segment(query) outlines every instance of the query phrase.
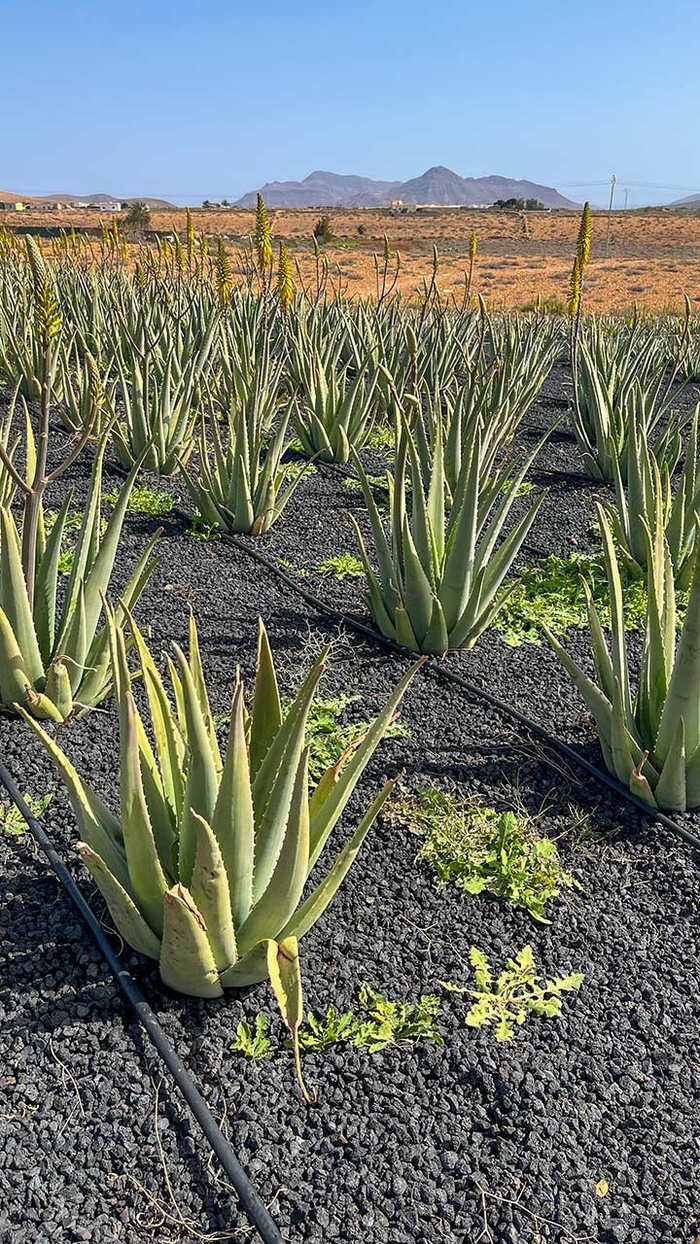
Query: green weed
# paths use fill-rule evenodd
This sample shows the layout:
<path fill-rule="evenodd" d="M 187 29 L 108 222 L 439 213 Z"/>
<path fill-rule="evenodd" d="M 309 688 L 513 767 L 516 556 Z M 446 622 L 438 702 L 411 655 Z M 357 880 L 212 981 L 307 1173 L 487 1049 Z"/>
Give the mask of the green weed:
<path fill-rule="evenodd" d="M 0 830 L 13 836 L 20 836 L 27 832 L 27 825 L 22 815 L 14 804 L 4 805 L 0 803 Z M 39 797 L 34 797 L 25 792 L 24 798 L 33 816 L 39 819 L 51 802 L 53 796 L 49 794 Z"/>
<path fill-rule="evenodd" d="M 361 560 L 346 552 L 336 556 L 330 557 L 316 567 L 317 572 L 323 575 L 332 576 L 339 580 L 349 577 L 360 577 L 364 574 Z"/>
<path fill-rule="evenodd" d="M 319 700 L 312 703 L 308 716 L 306 740 L 311 749 L 309 763 L 309 776 L 317 782 L 326 770 L 337 762 L 347 749 L 362 739 L 372 724 L 365 720 L 343 724 L 339 719 L 349 705 L 358 701 L 359 696 L 342 696 L 335 699 Z M 385 737 L 407 737 L 407 729 L 396 721 L 386 732 Z M 285 701 L 284 708 L 288 708 L 291 701 Z"/>
<path fill-rule="evenodd" d="M 372 488 L 374 499 L 378 507 L 386 509 L 388 506 L 388 491 L 386 478 L 374 475 L 368 475 L 368 480 Z M 343 481 L 343 487 L 349 491 L 356 492 L 362 492 L 362 487 L 359 479 L 353 476 L 346 476 Z"/>
<path fill-rule="evenodd" d="M 69 575 L 74 562 L 75 546 L 69 545 L 60 552 L 58 566 L 59 574 Z M 66 532 L 73 532 L 79 530 L 83 521 L 84 515 L 82 511 L 78 511 L 67 516 L 64 525 L 64 537 Z M 48 510 L 44 519 L 46 535 L 50 533 L 58 517 L 58 511 Z M 101 536 L 105 532 L 107 524 L 106 520 L 100 519 Z"/>
<path fill-rule="evenodd" d="M 291 561 L 282 557 L 278 556 L 273 559 L 283 569 L 291 572 L 299 577 L 305 578 L 310 577 L 310 572 Z"/>
<path fill-rule="evenodd" d="M 269 1022 L 267 1015 L 258 1012 L 253 1028 L 247 1021 L 241 1021 L 237 1026 L 237 1036 L 229 1048 L 234 1052 L 240 1053 L 246 1058 L 253 1061 L 259 1061 L 267 1057 L 271 1052 L 271 1040 L 267 1034 Z"/>
<path fill-rule="evenodd" d="M 367 439 L 367 446 L 378 449 L 390 449 L 393 451 L 395 443 L 395 434 L 393 425 L 386 422 L 376 422 Z"/>
<path fill-rule="evenodd" d="M 323 1020 L 310 1013 L 307 1017 L 308 1027 L 300 1031 L 300 1047 L 307 1053 L 321 1053 L 338 1043 L 347 1043 L 374 1053 L 396 1044 L 426 1039 L 442 1044 L 443 1040 L 436 1024 L 440 998 L 434 995 L 423 995 L 414 1003 L 388 1000 L 365 983 L 359 990 L 359 1002 L 365 1016 L 357 1018 L 353 1010 L 340 1015 L 330 1005 Z"/>
<path fill-rule="evenodd" d="M 314 466 L 302 461 L 292 461 L 283 464 L 282 470 L 287 481 L 291 481 L 299 477 L 302 473 L 309 476 L 317 473 L 317 468 Z"/>
<path fill-rule="evenodd" d="M 372 1055 L 390 1046 L 426 1039 L 443 1045 L 443 1039 L 437 1026 L 437 1016 L 441 1000 L 435 995 L 423 995 L 414 1003 L 386 999 L 365 983 L 359 990 L 358 999 L 363 1014 L 358 1016 L 353 1010 L 339 1014 L 331 1003 L 324 1017 L 317 1017 L 310 1011 L 299 1032 L 299 1045 L 302 1052 L 320 1054 L 335 1046 L 344 1044 L 366 1049 Z M 236 1039 L 230 1048 L 250 1059 L 263 1059 L 272 1053 L 271 1043 L 267 1035 L 268 1021 L 266 1014 L 258 1013 L 253 1027 L 244 1020 L 238 1025 Z"/>
<path fill-rule="evenodd" d="M 515 494 L 517 496 L 521 496 L 528 495 L 534 488 L 534 484 L 531 482 L 523 481 L 516 487 Z M 506 495 L 512 488 L 512 481 L 505 481 L 501 487 L 501 494 Z"/>
<path fill-rule="evenodd" d="M 443 1040 L 437 1027 L 437 1015 L 439 1007 L 439 998 L 434 995 L 422 995 L 416 1003 L 408 1003 L 386 999 L 365 984 L 359 991 L 359 1001 L 366 1013 L 367 1019 L 357 1021 L 353 1028 L 351 1041 L 354 1046 L 366 1048 L 369 1053 L 374 1053 L 387 1047 L 402 1042 L 428 1039 L 443 1045 Z"/>
<path fill-rule="evenodd" d="M 524 567 L 515 579 L 515 587 L 491 625 L 507 645 L 541 644 L 541 626 L 545 623 L 554 634 L 566 637 L 570 628 L 586 629 L 588 625 L 586 599 L 581 577 L 585 577 L 592 591 L 594 603 L 602 610 L 604 621 L 609 621 L 609 598 L 603 556 L 573 553 L 564 558 L 551 556 L 531 566 Z M 643 627 L 646 613 L 646 590 L 644 581 L 633 579 L 621 568 L 623 600 L 627 628 L 635 630 Z"/>
<path fill-rule="evenodd" d="M 463 988 L 450 982 L 440 982 L 450 992 L 469 993 L 474 1000 L 466 1018 L 466 1025 L 477 1028 L 494 1026 L 496 1041 L 503 1042 L 512 1039 L 516 1026 L 522 1025 L 530 1014 L 553 1019 L 562 1013 L 562 993 L 578 990 L 583 982 L 583 975 L 577 973 L 542 982 L 542 978 L 536 974 L 532 949 L 528 944 L 512 959 L 508 959 L 507 966 L 495 981 L 487 955 L 475 947 L 470 948 L 469 959 L 475 974 L 476 989 Z"/>
<path fill-rule="evenodd" d="M 132 513 L 148 514 L 156 516 L 161 516 L 170 512 L 176 500 L 168 491 L 153 489 L 146 485 L 134 485 L 127 506 L 127 510 Z M 111 492 L 105 495 L 104 499 L 106 504 L 113 508 L 117 503 L 120 495 L 118 488 L 114 488 Z"/>
<path fill-rule="evenodd" d="M 342 1042 L 350 1042 L 354 1026 L 354 1013 L 350 1011 L 340 1014 L 336 1012 L 335 1007 L 331 1004 L 328 1008 L 325 1018 L 321 1019 L 309 1012 L 306 1018 L 307 1028 L 300 1030 L 300 1047 L 304 1052 L 322 1053 L 333 1046 Z"/>
<path fill-rule="evenodd" d="M 210 523 L 204 520 L 200 514 L 193 514 L 191 517 L 190 526 L 186 529 L 185 534 L 192 539 L 204 542 L 212 542 L 220 539 L 220 530 L 217 524 Z"/>
<path fill-rule="evenodd" d="M 489 808 L 471 807 L 462 800 L 433 786 L 427 786 L 410 796 L 400 797 L 393 802 L 390 812 L 392 819 L 420 835 L 423 840 L 417 858 L 428 862 L 442 883 L 452 882 L 465 893 L 473 895 L 488 891 L 529 912 L 540 923 L 549 923 L 545 915 L 545 904 L 558 896 L 562 887 L 579 886 L 574 878 L 563 869 L 555 841 L 538 833 L 536 821 L 524 813 L 500 812 Z"/>

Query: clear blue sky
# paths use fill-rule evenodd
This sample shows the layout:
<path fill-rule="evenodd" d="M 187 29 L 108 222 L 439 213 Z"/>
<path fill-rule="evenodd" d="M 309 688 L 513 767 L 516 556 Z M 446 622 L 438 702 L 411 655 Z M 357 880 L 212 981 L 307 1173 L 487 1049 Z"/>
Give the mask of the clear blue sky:
<path fill-rule="evenodd" d="M 604 182 L 613 171 L 630 191 L 630 204 L 673 199 L 700 187 L 700 76 L 698 72 L 700 14 L 697 0 L 583 0 L 448 1 L 428 4 L 407 0 L 239 3 L 117 0 L 116 4 L 2 0 L 2 140 L 0 144 L 0 188 L 27 194 L 60 192 L 158 195 L 183 202 L 236 197 L 270 179 L 302 178 L 316 168 L 397 180 L 417 175 L 433 164 L 445 164 L 464 176 L 497 173 L 555 185 L 572 198 L 606 201 Z"/>

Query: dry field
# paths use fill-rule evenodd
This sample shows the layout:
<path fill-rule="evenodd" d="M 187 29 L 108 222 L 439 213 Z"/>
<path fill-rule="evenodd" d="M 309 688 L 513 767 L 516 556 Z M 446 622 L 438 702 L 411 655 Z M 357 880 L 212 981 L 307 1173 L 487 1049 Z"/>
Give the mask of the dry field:
<path fill-rule="evenodd" d="M 438 289 L 460 303 L 471 232 L 477 233 L 478 250 L 473 287 L 493 308 L 518 307 L 537 299 L 565 300 L 579 216 L 564 212 L 523 214 L 446 209 L 394 215 L 389 211 L 331 209 L 328 213 L 335 240 L 325 248 L 333 275 L 332 285 L 348 296 L 372 294 L 376 288 L 374 255 L 381 252 L 385 233 L 392 249 L 402 254 L 398 287 L 405 298 L 417 297 L 431 273 L 433 244 L 439 251 Z M 696 310 L 700 305 L 700 214 L 676 214 L 661 209 L 651 212 L 617 212 L 613 214 L 608 259 L 605 255 L 607 213 L 594 213 L 591 263 L 586 275 L 585 306 L 592 311 L 625 310 L 635 305 L 654 311 L 680 308 L 685 293 Z M 313 280 L 314 263 L 310 239 L 319 209 L 270 211 L 274 236 L 286 241 L 305 281 Z M 254 212 L 245 210 L 213 209 L 193 211 L 194 227 L 213 237 L 222 235 L 233 252 L 254 230 Z M 3 213 L 0 222 L 14 229 L 73 227 L 99 231 L 100 223 L 110 223 L 110 214 L 85 209 L 51 214 L 44 212 Z M 184 229 L 185 209 L 152 212 L 152 230 L 165 234 Z"/>

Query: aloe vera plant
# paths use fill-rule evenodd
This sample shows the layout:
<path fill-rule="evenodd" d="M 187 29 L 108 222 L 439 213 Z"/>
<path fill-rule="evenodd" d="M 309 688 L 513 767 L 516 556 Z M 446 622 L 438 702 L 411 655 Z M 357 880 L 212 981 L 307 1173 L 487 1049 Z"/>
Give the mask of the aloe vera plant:
<path fill-rule="evenodd" d="M 373 426 L 377 405 L 378 370 L 373 368 L 368 378 L 363 369 L 350 381 L 346 370 L 336 371 L 334 367 L 326 368 L 320 358 L 315 358 L 308 388 L 293 409 L 293 424 L 306 453 L 326 461 L 344 464 L 350 460 L 351 448 L 358 451 L 365 443 Z"/>
<path fill-rule="evenodd" d="M 243 682 L 235 681 L 228 743 L 222 756 L 215 731 L 200 656 L 195 622 L 190 620 L 189 659 L 176 645 L 169 665 L 174 707 L 138 627 L 130 624 L 148 708 L 148 720 L 142 719 L 132 694 L 125 632 L 111 617 L 108 627 L 120 732 L 120 807 L 116 816 L 83 780 L 59 745 L 27 713 L 23 714 L 59 768 L 83 835 L 78 851 L 103 894 L 117 928 L 133 948 L 158 961 L 162 980 L 175 990 L 192 996 L 217 997 L 224 989 L 259 982 L 269 973 L 271 951 L 302 938 L 326 909 L 348 871 L 394 783 L 387 782 L 330 868 L 303 899 L 305 886 L 362 773 L 391 722 L 416 666 L 406 672 L 363 739 L 325 772 L 310 795 L 308 787 L 308 748 L 305 744 L 306 720 L 329 650 L 317 658 L 287 712 L 282 710 L 273 660 L 264 625 L 260 624 L 256 675 L 250 713 L 246 711 Z"/>
<path fill-rule="evenodd" d="M 367 585 L 366 603 L 381 632 L 410 650 L 441 655 L 449 649 L 471 648 L 507 599 L 508 589 L 500 589 L 532 525 L 544 495 L 542 491 L 497 547 L 497 543 L 512 509 L 520 485 L 542 442 L 519 467 L 508 461 L 494 476 L 488 474 L 481 429 L 478 425 L 462 460 L 452 499 L 448 502 L 441 423 L 437 421 L 430 476 L 427 484 L 411 430 L 404 416 L 399 435 L 394 478 L 388 473 L 390 530 L 387 537 L 368 477 L 357 454 L 353 455 L 369 513 L 377 567 L 375 572 L 358 525 L 353 518 Z"/>
<path fill-rule="evenodd" d="M 84 356 L 81 360 L 75 350 L 70 355 L 62 349 L 58 362 L 58 372 L 61 398 L 57 403 L 57 412 L 62 422 L 69 431 L 80 434 L 86 426 L 90 427 L 91 435 L 98 439 L 115 418 L 113 404 L 105 388 L 104 381 L 100 380 L 102 391 L 102 400 L 96 413 L 94 401 L 95 369 L 96 365 L 90 355 Z"/>
<path fill-rule="evenodd" d="M 686 347 L 687 336 L 685 332 L 679 337 L 673 364 L 669 372 L 666 347 L 664 340 L 651 338 L 642 325 L 629 329 L 614 325 L 595 324 L 581 330 L 577 317 L 571 341 L 573 388 L 572 426 L 581 452 L 585 473 L 595 479 L 613 482 L 616 463 L 624 476 L 626 448 L 629 430 L 634 419 L 653 448 L 660 463 L 664 462 L 672 473 L 680 455 L 682 444 L 683 415 L 672 412 L 673 388 Z M 659 433 L 660 421 L 667 417 L 666 424 Z"/>
<path fill-rule="evenodd" d="M 285 484 L 288 477 L 282 461 L 286 446 L 288 414 L 282 417 L 274 434 L 266 436 L 253 411 L 251 418 L 243 408 L 228 412 L 228 441 L 224 443 L 217 421 L 212 422 L 210 447 L 203 424 L 200 431 L 199 471 L 196 476 L 182 463 L 182 474 L 194 506 L 204 522 L 237 533 L 259 535 L 268 530 L 282 513 L 311 462 L 307 463 L 305 469 Z"/>
<path fill-rule="evenodd" d="M 104 699 L 110 689 L 108 634 L 100 623 L 103 597 L 108 588 L 127 505 L 138 470 L 138 463 L 127 479 L 104 531 L 101 535 L 101 478 L 104 441 L 95 459 L 89 489 L 89 500 L 79 528 L 70 574 L 59 604 L 58 586 L 63 536 L 73 494 L 68 493 L 47 537 L 42 507 L 38 515 L 38 534 L 34 562 L 36 576 L 31 594 L 22 557 L 24 526 L 20 530 L 8 506 L 0 506 L 0 710 L 13 712 L 22 706 L 39 718 L 60 722 L 73 715 L 80 716 Z M 157 563 L 151 556 L 157 535 L 147 544 L 120 598 L 119 610 L 134 607 Z"/>
<path fill-rule="evenodd" d="M 120 342 L 114 352 L 115 394 L 121 402 L 122 412 L 112 426 L 113 446 L 125 470 L 141 459 L 145 469 L 164 475 L 172 474 L 181 462 L 189 457 L 195 445 L 197 423 L 200 416 L 200 384 L 218 326 L 217 314 L 211 314 L 203 334 L 193 331 L 187 340 L 178 335 L 167 320 L 153 322 L 144 312 L 136 337 L 129 322 L 123 322 Z"/>
<path fill-rule="evenodd" d="M 21 434 L 13 435 L 13 427 L 15 419 L 18 389 L 16 387 L 4 418 L 0 422 L 0 445 L 2 449 L 2 457 L 0 457 L 0 505 L 9 507 L 12 503 L 16 494 L 17 486 L 11 470 L 15 465 L 14 461 L 16 452 L 22 440 Z M 31 437 L 31 427 L 28 410 L 25 401 L 24 406 L 24 425 Z"/>
<path fill-rule="evenodd" d="M 614 505 L 606 504 L 605 509 L 621 556 L 628 570 L 639 578 L 645 577 L 648 558 L 648 544 L 645 523 L 652 532 L 660 521 L 663 525 L 672 563 L 676 589 L 687 589 L 692 574 L 697 525 L 695 516 L 700 510 L 700 482 L 698 478 L 698 408 L 692 420 L 682 468 L 674 496 L 667 463 L 659 464 L 653 451 L 649 449 L 643 428 L 633 413 L 631 418 L 625 457 L 625 483 L 619 461 L 613 460 L 613 470 L 616 500 Z"/>
<path fill-rule="evenodd" d="M 686 615 L 678 638 L 672 558 L 659 512 L 653 533 L 647 528 L 648 596 L 643 653 L 636 696 L 632 694 L 620 577 L 612 533 L 602 506 L 598 505 L 611 607 L 611 641 L 608 649 L 599 615 L 587 590 L 591 646 L 597 682 L 583 672 L 551 633 L 544 627 L 549 643 L 580 692 L 595 721 L 606 766 L 630 791 L 655 808 L 679 812 L 700 806 L 700 560 L 696 547 Z"/>

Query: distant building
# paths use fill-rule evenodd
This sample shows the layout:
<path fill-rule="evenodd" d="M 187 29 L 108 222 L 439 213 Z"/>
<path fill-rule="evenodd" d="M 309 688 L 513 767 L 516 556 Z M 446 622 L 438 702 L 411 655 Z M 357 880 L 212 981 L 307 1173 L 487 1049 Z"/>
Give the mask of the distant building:
<path fill-rule="evenodd" d="M 101 202 L 97 204 L 98 210 L 107 212 L 112 211 L 116 212 L 122 210 L 122 204 L 119 202 L 113 202 Z"/>

